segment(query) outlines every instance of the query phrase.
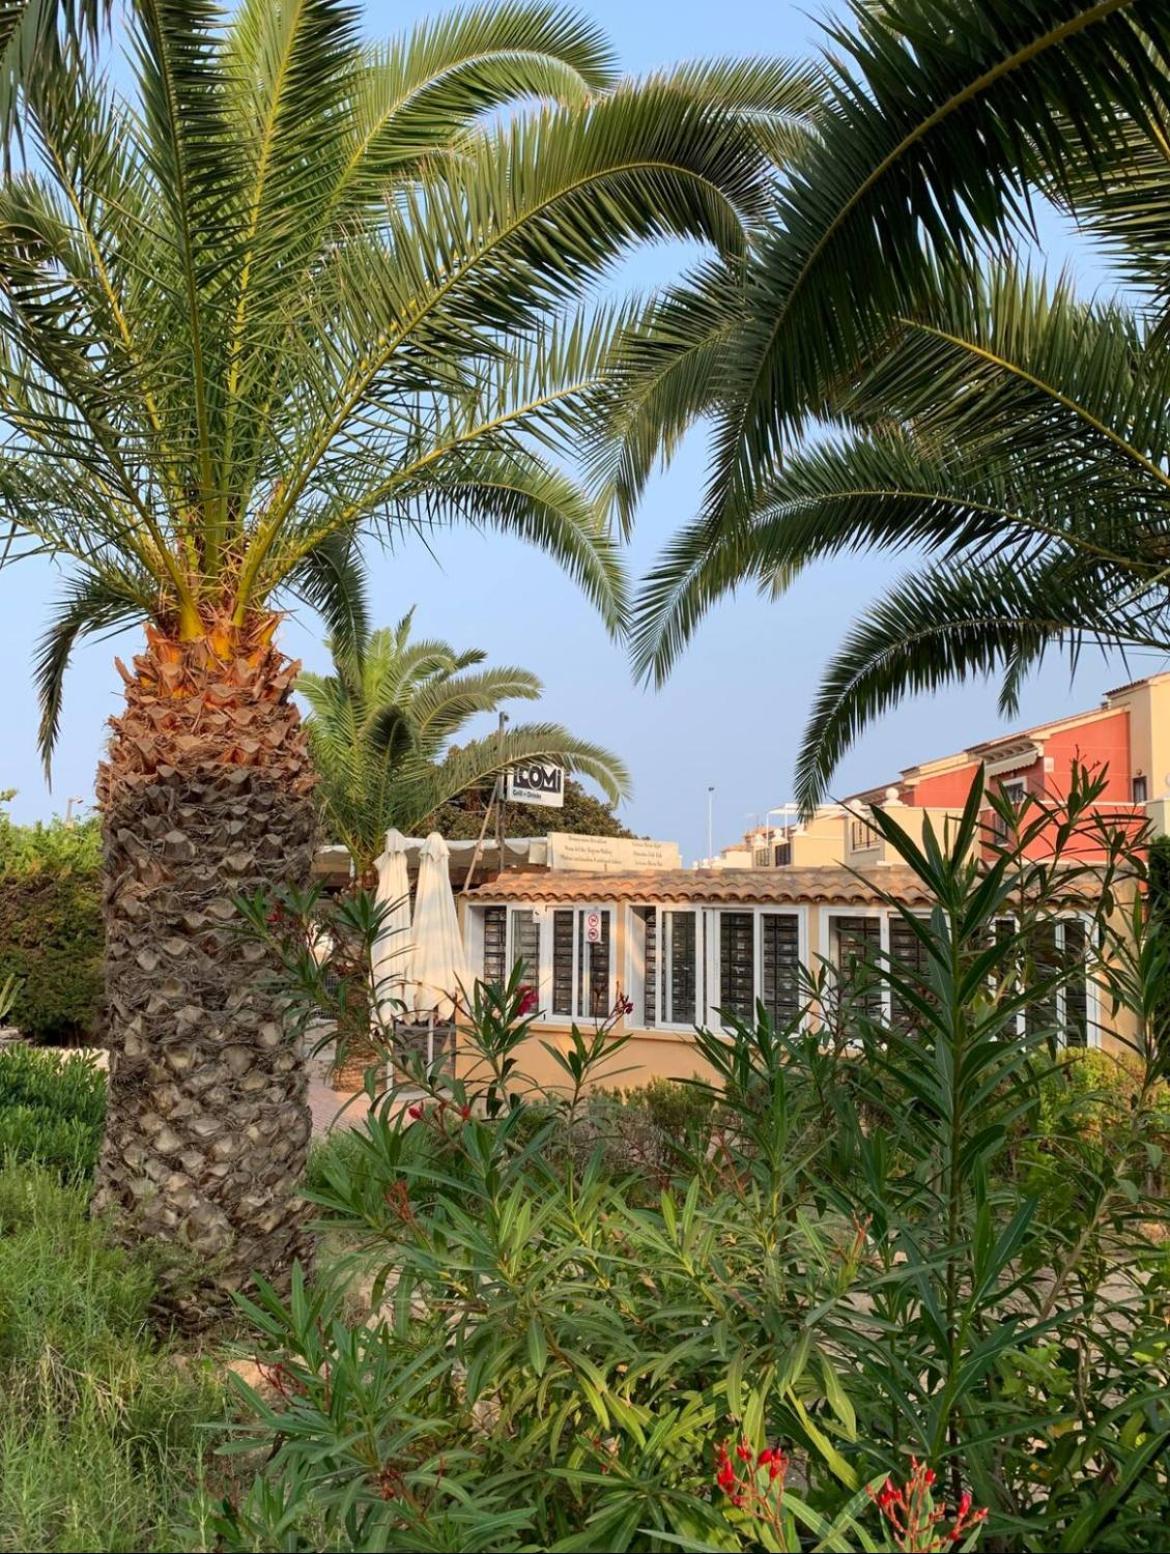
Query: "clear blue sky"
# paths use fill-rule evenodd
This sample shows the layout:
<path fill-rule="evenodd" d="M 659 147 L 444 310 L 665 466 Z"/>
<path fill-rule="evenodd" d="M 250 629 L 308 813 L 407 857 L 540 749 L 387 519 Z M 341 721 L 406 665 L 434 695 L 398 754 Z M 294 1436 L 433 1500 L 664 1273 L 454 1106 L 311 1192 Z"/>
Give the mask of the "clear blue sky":
<path fill-rule="evenodd" d="M 822 668 L 850 621 L 900 568 L 872 558 L 849 558 L 810 571 L 779 604 L 764 603 L 751 591 L 723 604 L 704 625 L 665 690 L 655 693 L 634 687 L 620 648 L 611 643 L 591 610 L 551 563 L 518 543 L 458 529 L 434 537 L 432 553 L 412 539 L 394 556 L 372 552 L 376 617 L 389 622 L 417 603 L 417 630 L 486 649 L 494 661 L 522 664 L 543 676 L 547 692 L 539 713 L 614 748 L 630 766 L 636 789 L 623 817 L 641 833 L 679 841 L 687 858 L 705 851 L 707 787 L 715 784 L 715 843 L 729 843 L 758 815 L 789 797 L 796 744 Z M 55 587 L 50 566 L 30 561 L 0 572 L 0 636 L 4 652 L 0 789 L 17 788 L 14 815 L 26 820 L 63 810 L 69 795 L 91 800 L 105 722 L 120 702 L 112 654 L 130 657 L 134 635 L 88 645 L 78 654 L 68 684 L 51 793 L 44 782 L 35 749 L 36 712 L 29 661 Z M 696 55 L 761 52 L 803 54 L 813 46 L 823 7 L 768 0 L 594 0 L 584 7 L 609 30 L 625 67 L 637 71 Z M 911 703 L 885 719 L 856 746 L 839 770 L 836 791 L 845 793 L 892 778 L 901 767 L 1000 731 L 993 686 L 974 685 Z M 703 485 L 704 447 L 697 433 L 647 493 L 629 558 L 635 573 L 644 569 L 673 528 L 693 513 Z M 1063 666 L 1052 664 L 1026 689 L 1021 721 L 1030 724 L 1094 702 L 1107 685 L 1131 676 L 1121 666 L 1086 657 L 1073 688 Z M 435 6 L 370 2 L 367 7 L 371 35 L 398 29 Z M 325 667 L 316 624 L 290 621 L 283 641 L 311 668 Z M 1047 239 L 1053 265 L 1071 262 L 1088 286 L 1101 279 L 1096 264 L 1054 229 Z M 668 278 L 679 256 L 662 253 L 640 261 L 637 274 Z M 1134 658 L 1129 667 L 1134 675 L 1165 667 L 1161 660 Z"/>

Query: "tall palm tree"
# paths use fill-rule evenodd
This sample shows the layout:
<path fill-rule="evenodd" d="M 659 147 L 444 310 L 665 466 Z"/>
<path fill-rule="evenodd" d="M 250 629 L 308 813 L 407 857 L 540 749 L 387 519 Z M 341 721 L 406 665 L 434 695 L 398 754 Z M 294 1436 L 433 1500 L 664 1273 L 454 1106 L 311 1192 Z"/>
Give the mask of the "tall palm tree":
<path fill-rule="evenodd" d="M 312 712 L 306 723 L 310 750 L 319 780 L 316 794 L 326 835 L 348 847 L 359 879 L 368 880 L 390 826 L 409 834 L 442 805 L 524 760 L 551 760 L 597 781 L 613 804 L 629 793 L 629 775 L 618 757 L 554 724 L 519 724 L 501 733 L 452 744 L 473 716 L 495 712 L 508 700 L 539 700 L 543 685 L 531 671 L 513 667 L 481 668 L 487 656 L 482 650 L 457 650 L 442 640 L 411 640 L 413 609 L 393 628 L 367 632 L 343 650 L 334 649 L 334 672 L 326 677 L 302 672 L 297 684 Z"/>
<path fill-rule="evenodd" d="M 136 0 L 128 35 L 138 85 L 131 103 L 90 74 L 76 51 L 28 87 L 25 162 L 0 189 L 0 405 L 9 434 L 0 472 L 0 497 L 14 537 L 2 554 L 49 553 L 65 562 L 64 595 L 37 657 L 46 755 L 57 727 L 64 669 L 79 638 L 146 622 L 146 646 L 123 671 L 126 697 L 99 778 L 105 841 L 111 1067 L 109 1125 L 96 1198 L 137 1234 L 179 1240 L 228 1288 L 254 1268 L 278 1278 L 302 1245 L 295 1191 L 310 1133 L 301 1060 L 285 1039 L 268 969 L 242 954 L 232 932 L 232 893 L 306 881 L 315 838 L 311 761 L 292 693 L 296 670 L 275 645 L 281 607 L 298 598 L 322 613 L 336 642 L 358 635 L 364 622 L 359 537 L 375 528 L 391 542 L 416 526 L 464 520 L 528 537 L 567 567 L 615 628 L 623 615 L 622 583 L 604 483 L 576 483 L 566 465 L 600 394 L 621 310 L 574 300 L 631 242 L 680 234 L 734 254 L 763 205 L 768 170 L 761 129 L 808 99 L 807 79 L 781 65 L 693 67 L 638 83 L 616 80 L 606 42 L 574 13 L 522 0 L 448 14 L 383 47 L 361 44 L 356 9 L 337 0 L 244 0 L 228 21 L 210 0 Z M 502 117 L 498 110 L 536 96 L 546 106 Z"/>
<path fill-rule="evenodd" d="M 876 542 L 929 544 L 957 558 L 935 586 L 911 579 L 894 605 L 860 632 L 831 671 L 799 763 L 799 795 L 806 808 L 816 802 L 845 740 L 888 698 L 899 672 L 881 646 L 935 616 L 965 577 L 967 613 L 982 618 L 1002 583 L 995 634 L 1022 607 L 1025 631 L 1007 650 L 1009 698 L 1040 627 L 1049 641 L 1073 628 L 1108 639 L 1122 601 L 1139 642 L 1146 640 L 1153 535 L 1110 540 L 1095 579 L 1084 568 L 1093 541 L 1082 535 L 1072 572 L 1061 560 L 1074 524 L 1086 523 L 1086 472 L 1078 472 L 1079 517 L 1054 515 L 1059 483 L 1033 487 L 1059 399 L 1039 389 L 1023 424 L 1012 427 L 1021 380 L 994 401 L 1005 413 L 981 421 L 991 366 L 971 349 L 957 366 L 945 333 L 987 312 L 980 269 L 1005 261 L 1040 192 L 1119 248 L 1159 309 L 1152 329 L 1100 309 L 1084 336 L 1066 289 L 1046 299 L 1012 271 L 999 282 L 1008 308 L 1036 314 L 1035 327 L 1008 315 L 1041 351 L 1074 345 L 1084 354 L 1067 387 L 1099 377 L 1086 407 L 1062 407 L 1063 424 L 1078 428 L 1061 468 L 1075 467 L 1079 448 L 1096 435 L 1096 470 L 1109 437 L 1089 425 L 1096 409 L 1139 455 L 1124 485 L 1126 496 L 1144 457 L 1147 496 L 1157 494 L 1161 431 L 1149 422 L 1160 392 L 1153 352 L 1168 296 L 1166 132 L 1170 124 L 1170 10 L 1139 0 L 929 0 L 855 0 L 847 21 L 832 30 L 815 130 L 784 171 L 772 217 L 743 258 L 714 259 L 653 303 L 627 337 L 611 432 L 594 457 L 632 504 L 656 461 L 700 415 L 714 425 L 709 478 L 702 512 L 673 539 L 648 576 L 635 609 L 633 643 L 636 670 L 662 680 L 712 602 L 745 581 L 777 593 L 810 558 Z M 897 523 L 886 495 L 898 465 L 913 491 L 929 457 L 932 477 L 968 483 L 978 516 L 963 519 L 947 499 Z M 956 637 L 921 646 L 919 684 L 936 683 L 959 648 Z M 1125 338 L 1145 363 L 1103 386 L 1095 340 L 1117 366 Z M 878 696 L 867 704 L 853 677 L 871 649 Z M 948 446 L 942 421 L 964 417 L 965 456 Z M 967 668 L 987 662 L 987 643 L 968 657 Z M 1102 474 L 1092 524 L 1111 486 Z M 1011 452 L 1032 436 L 1030 463 Z"/>

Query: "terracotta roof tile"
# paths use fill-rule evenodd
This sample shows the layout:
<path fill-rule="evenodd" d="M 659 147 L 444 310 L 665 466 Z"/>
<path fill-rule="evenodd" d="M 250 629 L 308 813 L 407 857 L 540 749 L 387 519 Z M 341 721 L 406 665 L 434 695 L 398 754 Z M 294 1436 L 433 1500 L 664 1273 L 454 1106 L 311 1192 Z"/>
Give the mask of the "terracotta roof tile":
<path fill-rule="evenodd" d="M 784 904 L 836 902 L 869 904 L 879 900 L 875 886 L 909 904 L 927 904 L 930 898 L 912 871 L 900 866 L 883 867 L 861 878 L 844 867 L 822 866 L 768 869 L 680 870 L 600 874 L 569 871 L 504 875 L 471 891 L 468 898 L 480 902 L 530 901 L 539 902 L 589 902 L 622 901 L 656 903 L 666 902 Z"/>

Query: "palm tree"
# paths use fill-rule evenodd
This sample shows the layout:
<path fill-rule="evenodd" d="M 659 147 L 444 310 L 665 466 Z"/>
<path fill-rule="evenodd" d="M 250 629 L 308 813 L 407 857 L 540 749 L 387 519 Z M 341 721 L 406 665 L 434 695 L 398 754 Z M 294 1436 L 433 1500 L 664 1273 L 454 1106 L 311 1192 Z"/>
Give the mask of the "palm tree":
<path fill-rule="evenodd" d="M 338 644 L 361 635 L 364 618 L 359 537 L 375 528 L 390 542 L 417 526 L 464 521 L 526 536 L 568 568 L 615 629 L 623 617 L 623 588 L 605 483 L 579 484 L 565 469 L 600 398 L 621 310 L 574 300 L 630 243 L 678 234 L 733 254 L 761 211 L 769 172 L 760 129 L 808 97 L 808 80 L 780 65 L 690 67 L 640 83 L 616 81 L 606 42 L 574 13 L 522 0 L 449 14 L 384 47 L 361 45 L 356 10 L 335 0 L 244 0 L 228 21 L 210 0 L 136 0 L 128 36 L 138 84 L 132 103 L 90 75 L 78 50 L 28 86 L 24 161 L 0 192 L 0 392 L 7 436 L 0 491 L 13 536 L 3 555 L 50 554 L 65 563 L 64 595 L 37 657 L 46 757 L 56 732 L 65 666 L 78 639 L 145 622 L 146 646 L 122 672 L 126 697 L 99 778 L 105 840 L 111 1116 L 95 1200 L 135 1234 L 182 1241 L 212 1279 L 233 1287 L 254 1267 L 277 1279 L 303 1245 L 295 1193 L 309 1138 L 302 1063 L 286 1039 L 269 969 L 242 953 L 232 930 L 233 894 L 307 882 L 316 831 L 307 740 L 291 696 L 297 671 L 275 644 L 281 608 L 299 599 L 320 612 Z M 546 106 L 507 117 L 497 111 L 536 96 Z"/>
<path fill-rule="evenodd" d="M 713 602 L 745 581 L 777 594 L 808 560 L 852 547 L 925 544 L 951 559 L 938 576 L 910 579 L 851 640 L 828 677 L 799 762 L 799 799 L 814 806 L 842 747 L 868 717 L 893 700 L 910 657 L 920 686 L 993 661 L 1008 669 L 1008 701 L 1020 675 L 1057 636 L 1076 651 L 1086 637 L 1144 642 L 1158 636 L 1147 611 L 1160 586 L 1155 498 L 1164 429 L 1150 421 L 1164 390 L 1156 363 L 1169 291 L 1165 254 L 1170 225 L 1165 149 L 1170 118 L 1170 16 L 1165 5 L 1128 0 L 961 0 L 942 9 L 928 0 L 855 1 L 850 22 L 833 29 L 815 131 L 784 172 L 772 218 L 742 259 L 713 259 L 653 303 L 626 339 L 610 442 L 595 457 L 632 504 L 657 460 L 700 415 L 715 428 L 704 510 L 673 539 L 646 579 L 634 615 L 635 669 L 661 681 Z M 1113 308 L 1079 311 L 1063 286 L 1049 296 L 1009 268 L 987 288 L 980 270 L 1004 263 L 1039 191 L 1118 249 L 1156 308 L 1147 325 Z M 998 386 L 978 332 L 1011 336 L 1023 353 Z M 1016 424 L 1028 352 L 1033 348 L 1049 370 Z M 968 624 L 943 638 L 918 633 L 954 605 Z M 1143 516 L 1101 507 L 1143 480 Z M 1057 426 L 1073 438 L 1045 475 L 1040 470 Z M 1118 535 L 1131 516 L 1143 532 Z M 1077 462 L 1091 443 L 1091 469 Z"/>
<path fill-rule="evenodd" d="M 532 672 L 514 667 L 481 668 L 487 655 L 479 650 L 458 651 L 445 641 L 411 640 L 413 609 L 394 628 L 369 631 L 343 650 L 334 649 L 334 672 L 326 677 L 302 672 L 297 684 L 312 712 L 306 723 L 310 750 L 319 781 L 316 793 L 326 834 L 349 849 L 359 881 L 368 882 L 390 826 L 412 835 L 441 806 L 520 761 L 549 759 L 595 780 L 614 804 L 629 793 L 628 773 L 618 757 L 554 724 L 520 724 L 502 733 L 452 744 L 469 720 L 514 699 L 538 700 L 542 684 Z"/>

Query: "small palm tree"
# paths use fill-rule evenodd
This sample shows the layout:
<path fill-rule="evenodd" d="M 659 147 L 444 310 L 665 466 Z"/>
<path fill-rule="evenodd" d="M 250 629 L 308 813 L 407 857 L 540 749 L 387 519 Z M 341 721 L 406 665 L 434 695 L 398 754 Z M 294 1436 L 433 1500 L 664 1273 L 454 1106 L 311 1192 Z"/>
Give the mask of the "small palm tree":
<path fill-rule="evenodd" d="M 23 162 L 0 185 L 0 407 L 8 434 L 0 471 L 0 500 L 13 534 L 2 555 L 49 554 L 64 562 L 64 596 L 37 658 L 46 757 L 58 724 L 64 668 L 78 639 L 146 622 L 146 647 L 123 672 L 126 696 L 99 779 L 105 839 L 111 1108 L 96 1197 L 138 1234 L 181 1240 L 229 1288 L 254 1268 L 279 1278 L 303 1243 L 296 1189 L 310 1136 L 302 1063 L 285 1039 L 269 969 L 241 954 L 231 926 L 235 893 L 307 882 L 316 833 L 308 744 L 291 696 L 297 671 L 274 642 L 283 606 L 300 599 L 322 613 L 336 642 L 360 635 L 364 612 L 359 539 L 373 529 L 392 540 L 420 525 L 464 521 L 526 536 L 566 566 L 616 629 L 623 616 L 623 585 L 604 482 L 582 485 L 567 472 L 603 389 L 621 309 L 576 305 L 578 294 L 634 241 L 682 235 L 733 253 L 762 209 L 769 169 L 761 129 L 809 88 L 782 65 L 694 67 L 639 83 L 616 80 L 606 41 L 571 11 L 521 0 L 448 14 L 383 47 L 361 44 L 357 9 L 334 0 L 243 0 L 228 21 L 211 0 L 134 0 L 128 36 L 138 81 L 133 102 L 91 76 L 78 49 L 26 84 Z M 497 111 L 535 97 L 545 106 L 507 117 Z"/>
<path fill-rule="evenodd" d="M 912 578 L 859 629 L 829 674 L 798 763 L 798 794 L 805 809 L 815 804 L 843 747 L 865 721 L 904 692 L 974 668 L 1006 667 L 1008 705 L 1020 675 L 1052 641 L 1165 644 L 1163 533 L 1166 487 L 1164 342 L 1168 315 L 1170 10 L 1157 0 L 958 0 L 942 8 L 931 0 L 855 1 L 825 54 L 823 104 L 783 172 L 772 217 L 742 259 L 713 260 L 654 302 L 626 342 L 611 445 L 598 454 L 626 503 L 635 502 L 651 469 L 698 416 L 715 429 L 704 510 L 673 539 L 644 581 L 631 634 L 636 672 L 662 680 L 711 604 L 744 582 L 778 594 L 807 561 L 851 548 L 925 546 L 950 560 L 937 574 Z M 1117 308 L 1080 309 L 1062 286 L 1050 294 L 1008 268 L 983 284 L 980 267 L 1000 265 L 1036 194 L 1049 196 L 1113 248 L 1150 303 L 1143 319 Z"/>
<path fill-rule="evenodd" d="M 543 691 L 540 680 L 528 670 L 511 667 L 481 668 L 487 656 L 481 650 L 458 651 L 444 641 L 411 641 L 412 610 L 392 629 L 375 630 L 334 652 L 335 673 L 325 676 L 303 673 L 297 682 L 312 711 L 306 723 L 313 762 L 319 778 L 316 792 L 326 836 L 347 846 L 360 881 L 368 882 L 390 826 L 410 835 L 442 805 L 524 760 L 550 760 L 595 780 L 614 804 L 629 793 L 628 773 L 618 757 L 554 724 L 521 724 L 500 733 L 451 745 L 470 719 L 516 699 L 537 700 Z"/>

